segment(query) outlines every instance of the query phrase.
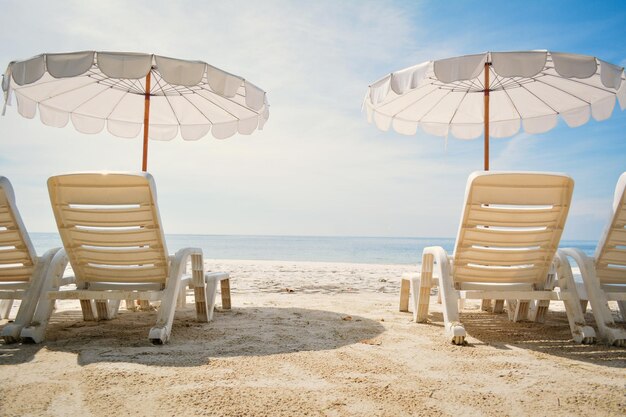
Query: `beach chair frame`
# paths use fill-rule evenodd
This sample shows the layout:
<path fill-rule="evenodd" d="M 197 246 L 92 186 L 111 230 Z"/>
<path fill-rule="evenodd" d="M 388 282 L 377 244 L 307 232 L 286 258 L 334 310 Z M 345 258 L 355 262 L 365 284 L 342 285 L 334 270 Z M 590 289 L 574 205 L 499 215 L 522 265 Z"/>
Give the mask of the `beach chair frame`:
<path fill-rule="evenodd" d="M 50 270 L 64 270 L 68 263 L 72 266 L 74 277 L 64 279 L 57 274 L 49 274 L 44 285 L 43 296 L 37 307 L 31 324 L 22 330 L 21 337 L 34 342 L 44 341 L 46 328 L 54 307 L 54 299 L 79 299 L 84 320 L 108 320 L 114 318 L 122 300 L 126 300 L 127 308 L 133 309 L 136 300 L 145 307 L 151 302 L 160 302 L 156 325 L 149 331 L 149 340 L 155 344 L 163 344 L 169 340 L 176 307 L 185 305 L 185 286 L 194 289 L 196 314 L 199 323 L 212 320 L 218 284 L 230 280 L 227 273 L 205 273 L 202 250 L 198 248 L 183 248 L 172 256 L 168 256 L 156 200 L 156 188 L 152 176 L 147 173 L 78 173 L 51 177 L 48 182 L 51 201 L 64 248 L 55 255 Z M 230 291 L 222 293 L 223 300 L 230 304 Z M 69 282 L 75 283 L 76 289 L 60 289 Z M 191 261 L 191 274 L 185 274 L 188 261 Z"/>
<path fill-rule="evenodd" d="M 464 208 L 453 254 L 449 255 L 442 247 L 426 247 L 423 252 L 421 274 L 404 278 L 401 289 L 400 311 L 408 311 L 409 293 L 413 294 L 414 321 L 427 322 L 431 289 L 438 286 L 443 309 L 445 332 L 453 344 L 465 343 L 466 332 L 459 315 L 459 303 L 466 299 L 491 300 L 506 300 L 510 319 L 514 321 L 528 320 L 543 322 L 550 300 L 564 301 L 573 340 L 579 343 L 594 343 L 596 333 L 585 322 L 573 279 L 563 272 L 562 263 L 556 252 L 569 207 L 573 190 L 573 180 L 564 174 L 521 172 L 476 172 L 469 177 L 466 190 Z"/>

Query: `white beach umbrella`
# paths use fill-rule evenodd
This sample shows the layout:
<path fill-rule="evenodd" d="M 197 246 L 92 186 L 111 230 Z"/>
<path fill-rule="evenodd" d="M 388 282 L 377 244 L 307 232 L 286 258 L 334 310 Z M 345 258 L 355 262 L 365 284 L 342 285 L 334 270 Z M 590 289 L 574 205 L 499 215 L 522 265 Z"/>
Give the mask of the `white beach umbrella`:
<path fill-rule="evenodd" d="M 269 116 L 269 105 L 264 91 L 241 77 L 228 73 L 201 61 L 180 60 L 152 54 L 84 51 L 75 53 L 42 54 L 26 60 L 11 62 L 3 76 L 2 86 L 5 100 L 3 115 L 15 94 L 19 114 L 27 118 L 34 118 L 38 108 L 41 121 L 48 126 L 65 127 L 70 119 L 77 131 L 93 134 L 102 131 L 106 127 L 109 133 L 119 137 L 136 138 L 143 128 L 143 170 L 147 171 L 147 151 L 148 137 L 157 140 L 171 140 L 179 134 L 185 140 L 196 140 L 210 133 L 216 138 L 223 139 L 238 133 L 247 134 L 262 128 Z"/>
<path fill-rule="evenodd" d="M 609 118 L 614 110 L 616 96 L 623 111 L 626 106 L 626 87 L 624 69 L 591 56 L 543 51 L 524 51 L 520 52 L 491 52 L 426 62 L 390 74 L 370 85 L 364 104 L 369 121 L 385 132 L 391 127 L 398 133 L 412 135 L 420 128 L 427 133 L 440 136 L 451 134 L 458 139 L 472 139 L 484 134 L 485 148 L 484 169 L 489 170 L 489 137 L 507 137 L 516 134 L 522 127 L 526 133 L 543 133 L 555 127 L 560 116 L 568 126 L 575 127 L 586 123 L 591 117 L 599 121 Z"/>

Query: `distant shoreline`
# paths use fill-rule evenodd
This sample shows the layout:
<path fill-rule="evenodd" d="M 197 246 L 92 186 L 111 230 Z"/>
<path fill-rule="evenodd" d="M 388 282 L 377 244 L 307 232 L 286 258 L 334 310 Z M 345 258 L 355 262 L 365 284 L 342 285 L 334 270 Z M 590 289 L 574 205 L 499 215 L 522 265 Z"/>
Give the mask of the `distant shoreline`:
<path fill-rule="evenodd" d="M 212 235 L 166 234 L 167 247 L 170 254 L 183 247 L 198 247 L 202 249 L 206 259 L 240 260 L 345 263 L 376 265 L 415 265 L 421 263 L 422 252 L 425 246 L 441 246 L 448 252 L 453 252 L 455 239 L 451 238 L 437 238 L 429 237 L 419 238 L 397 237 L 338 237 L 302 236 Z M 48 233 L 36 232 L 31 234 L 31 238 L 38 254 L 42 254 L 50 248 L 62 246 L 58 233 Z M 596 247 L 594 241 L 563 240 L 560 247 L 576 247 L 591 255 Z"/>

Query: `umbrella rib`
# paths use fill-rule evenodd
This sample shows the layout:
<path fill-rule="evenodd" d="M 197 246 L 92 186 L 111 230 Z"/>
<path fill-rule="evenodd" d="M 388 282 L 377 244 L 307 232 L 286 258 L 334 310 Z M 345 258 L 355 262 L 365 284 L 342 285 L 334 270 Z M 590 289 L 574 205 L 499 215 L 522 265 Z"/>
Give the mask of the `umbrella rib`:
<path fill-rule="evenodd" d="M 559 114 L 559 112 L 551 106 L 551 105 L 531 91 L 524 85 L 523 84 L 519 84 L 520 88 L 522 88 L 541 102 L 551 109 L 555 114 Z"/>
<path fill-rule="evenodd" d="M 615 92 L 608 89 L 596 86 L 582 82 L 576 79 L 570 78 L 565 78 L 566 79 L 571 82 L 572 82 L 596 89 L 597 89 L 604 92 L 615 95 L 616 94 Z M 557 77 L 554 75 L 548 73 L 542 72 L 542 75 L 550 77 L 560 79 L 558 78 L 563 78 L 565 77 Z M 571 93 L 567 93 L 575 97 L 579 98 Z M 545 84 L 550 85 L 552 84 L 549 84 L 545 83 Z M 562 92 L 563 90 L 558 89 Z M 596 75 L 598 74 L 593 74 Z"/>
<path fill-rule="evenodd" d="M 197 106 L 196 107 L 195 103 L 191 102 L 187 96 L 188 95 L 181 95 L 181 97 L 182 97 L 186 100 L 201 114 L 202 114 L 203 118 L 204 116 L 210 124 L 213 125 L 213 123 L 209 117 Z"/>
<path fill-rule="evenodd" d="M 413 89 L 408 93 L 406 94 L 411 94 L 424 88 L 428 86 L 436 86 L 435 90 L 437 89 L 441 89 L 441 87 L 434 83 L 428 83 Z M 398 96 L 383 104 L 387 105 L 390 104 L 404 96 L 402 95 L 398 95 Z"/>
<path fill-rule="evenodd" d="M 242 108 L 251 112 L 257 115 L 261 113 L 254 110 L 227 97 L 223 96 L 220 95 L 211 90 L 205 89 L 206 88 L 201 88 L 202 91 L 204 91 L 208 92 L 213 95 L 220 97 L 232 103 L 237 105 Z M 207 97 L 201 96 L 213 104 L 222 109 L 227 113 L 234 117 L 238 120 L 242 120 L 241 119 L 237 117 L 230 112 L 225 109 L 215 102 Z M 193 92 L 197 95 L 199 93 Z"/>
<path fill-rule="evenodd" d="M 437 88 L 432 90 L 423 96 L 418 99 L 414 101 L 413 101 L 397 112 L 390 117 L 394 118 L 396 117 L 396 116 L 409 108 L 427 97 L 431 94 L 440 89 L 441 88 Z M 385 104 L 390 104 L 391 102 L 390 100 L 390 102 Z"/>
<path fill-rule="evenodd" d="M 48 100 L 61 96 L 61 95 L 75 91 L 85 87 L 87 85 L 93 84 L 95 83 L 91 83 L 79 86 L 78 86 L 74 88 L 60 92 L 54 95 L 51 95 L 39 101 L 41 103 Z M 21 87 L 20 90 L 23 90 Z"/>
<path fill-rule="evenodd" d="M 207 97 L 201 96 L 205 99 L 214 105 L 239 121 L 239 120 L 242 120 L 236 116 L 209 98 Z M 239 104 L 225 97 L 223 97 L 227 100 L 236 104 Z M 217 95 L 217 94 L 211 91 L 202 89 L 204 90 L 202 91 L 208 91 L 213 94 Z M 242 105 L 240 105 L 240 106 L 245 109 L 249 109 L 248 108 Z"/>
<path fill-rule="evenodd" d="M 177 114 L 176 113 L 169 99 L 169 96 L 164 93 L 164 97 L 170 108 L 172 112 L 172 113 L 176 119 L 177 125 L 180 126 L 181 124 Z M 163 92 L 163 88 L 161 84 L 162 78 L 159 78 L 155 84 L 151 87 L 151 92 L 160 88 Z"/>
<path fill-rule="evenodd" d="M 574 94 L 557 87 L 543 81 L 539 79 L 536 79 L 535 81 L 547 86 L 554 88 L 556 90 L 568 95 L 581 101 L 587 104 L 587 105 L 591 105 L 591 103 Z"/>
<path fill-rule="evenodd" d="M 105 92 L 108 89 L 103 89 L 99 91 L 96 94 L 91 97 L 88 98 L 73 108 L 70 112 L 72 114 L 74 114 L 78 108 L 82 106 L 90 101 L 94 99 Z"/>
<path fill-rule="evenodd" d="M 437 105 L 446 97 L 453 92 L 451 91 L 449 91 L 444 95 L 423 115 L 422 116 L 418 122 L 421 122 L 425 116 L 426 117 L 430 112 L 432 112 Z"/>
<path fill-rule="evenodd" d="M 106 120 L 108 121 L 111 115 L 115 110 L 120 103 L 125 97 L 128 92 L 125 92 L 115 104 L 105 119 Z"/>
<path fill-rule="evenodd" d="M 513 100 L 506 89 L 501 90 L 504 92 L 511 103 L 518 115 L 520 120 L 522 120 L 522 116 L 514 101 Z"/>
<path fill-rule="evenodd" d="M 213 121 L 194 103 L 188 98 L 186 94 L 181 94 L 181 98 L 182 97 L 190 103 L 193 107 L 197 109 L 200 114 L 207 119 L 208 122 L 212 125 L 213 125 Z M 184 87 L 193 93 L 191 94 L 197 94 L 192 89 L 187 86 Z M 216 103 L 210 102 L 214 104 Z"/>
<path fill-rule="evenodd" d="M 466 91 L 461 99 L 448 123 L 448 125 L 452 125 L 452 121 L 456 115 L 463 101 L 464 101 L 468 94 L 468 92 Z"/>

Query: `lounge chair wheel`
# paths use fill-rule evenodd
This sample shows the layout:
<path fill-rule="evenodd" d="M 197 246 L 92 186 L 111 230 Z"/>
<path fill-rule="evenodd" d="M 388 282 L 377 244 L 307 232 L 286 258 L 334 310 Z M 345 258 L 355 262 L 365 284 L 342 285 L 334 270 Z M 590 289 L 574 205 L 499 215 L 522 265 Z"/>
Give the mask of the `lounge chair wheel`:
<path fill-rule="evenodd" d="M 594 344 L 596 341 L 596 334 L 594 329 L 589 326 L 584 326 L 579 328 L 579 329 L 574 335 L 574 340 L 576 343 L 587 344 Z"/>
<path fill-rule="evenodd" d="M 162 345 L 168 342 L 169 338 L 168 330 L 164 327 L 156 326 L 150 329 L 149 335 L 149 339 L 152 344 L 157 345 Z"/>
<path fill-rule="evenodd" d="M 458 345 L 464 345 L 465 343 L 465 336 L 454 336 L 452 342 L 453 344 Z"/>
<path fill-rule="evenodd" d="M 460 323 L 456 322 L 457 323 L 450 323 L 448 329 L 448 333 L 451 337 L 452 343 L 456 345 L 461 345 L 465 344 L 466 332 L 464 328 Z"/>
<path fill-rule="evenodd" d="M 5 326 L 2 332 L 2 337 L 6 344 L 10 344 L 19 342 L 20 338 L 21 326 L 16 325 L 15 323 L 10 323 Z"/>
<path fill-rule="evenodd" d="M 11 336 L 3 336 L 3 341 L 4 339 L 5 344 L 11 344 L 16 343 L 20 340 L 19 339 Z"/>

